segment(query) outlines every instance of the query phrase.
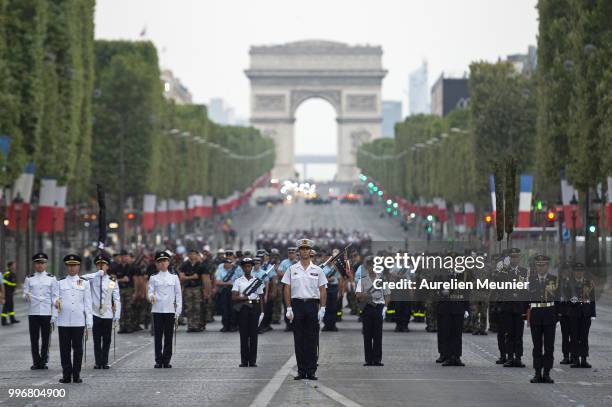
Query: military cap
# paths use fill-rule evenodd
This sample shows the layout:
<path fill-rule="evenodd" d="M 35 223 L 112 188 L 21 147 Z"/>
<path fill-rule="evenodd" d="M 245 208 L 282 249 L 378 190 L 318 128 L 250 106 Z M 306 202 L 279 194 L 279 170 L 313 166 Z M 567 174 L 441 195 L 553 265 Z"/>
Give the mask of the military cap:
<path fill-rule="evenodd" d="M 256 255 L 259 256 L 263 256 L 268 255 L 268 252 L 264 249 L 259 249 L 258 251 L 257 249 Z"/>
<path fill-rule="evenodd" d="M 199 255 L 199 252 L 197 248 L 193 247 L 192 247 L 188 249 L 187 252 L 188 253 L 198 253 Z"/>
<path fill-rule="evenodd" d="M 293 246 L 289 247 L 288 247 L 287 251 L 290 252 L 296 252 L 297 250 L 297 248 Z M 272 250 L 274 250 L 273 248 Z"/>
<path fill-rule="evenodd" d="M 550 261 L 550 257 L 549 257 L 545 255 L 540 255 L 542 254 L 535 256 L 534 261 L 537 263 L 547 263 Z"/>
<path fill-rule="evenodd" d="M 254 262 L 258 263 L 257 262 L 261 263 L 262 262 L 262 258 L 263 257 L 257 256 L 253 258 Z"/>
<path fill-rule="evenodd" d="M 110 264 L 110 259 L 108 255 L 104 253 L 101 253 L 97 255 L 94 260 L 94 264 L 103 263 Z"/>
<path fill-rule="evenodd" d="M 205 245 L 203 248 L 203 252 L 209 252 L 210 254 L 211 249 L 209 245 Z"/>
<path fill-rule="evenodd" d="M 516 248 L 512 248 L 509 250 L 509 254 L 512 256 L 516 256 L 520 255 L 521 251 L 520 249 Z"/>
<path fill-rule="evenodd" d="M 225 250 L 222 248 L 221 248 L 217 250 L 217 254 L 225 254 Z"/>
<path fill-rule="evenodd" d="M 79 255 L 75 254 L 69 254 L 65 256 L 63 260 L 66 265 L 80 265 L 81 263 L 81 258 Z"/>
<path fill-rule="evenodd" d="M 572 268 L 574 272 L 578 271 L 579 272 L 584 272 L 585 270 L 585 266 L 583 263 L 577 262 L 573 264 Z"/>
<path fill-rule="evenodd" d="M 299 248 L 305 247 L 311 249 L 314 245 L 313 241 L 309 239 L 299 239 L 298 241 L 297 239 L 296 246 Z"/>
<path fill-rule="evenodd" d="M 243 257 L 243 252 L 241 250 L 237 250 L 235 253 L 236 257 Z"/>
<path fill-rule="evenodd" d="M 48 255 L 42 252 L 38 252 L 40 253 L 36 253 L 33 257 L 32 255 L 32 261 L 35 262 L 39 262 L 44 263 L 48 262 Z"/>
<path fill-rule="evenodd" d="M 246 257 L 242 259 L 240 263 L 242 265 L 251 264 L 249 265 L 254 265 L 254 261 L 253 259 L 249 257 Z"/>
<path fill-rule="evenodd" d="M 155 253 L 155 261 L 158 262 L 164 260 L 170 260 L 170 256 L 167 251 L 159 251 Z"/>
<path fill-rule="evenodd" d="M 225 256 L 233 256 L 234 254 L 235 253 L 231 250 L 226 250 L 225 252 Z"/>
<path fill-rule="evenodd" d="M 278 249 L 274 248 L 272 248 L 271 251 L 271 255 L 279 255 L 280 253 Z"/>
<path fill-rule="evenodd" d="M 245 251 L 244 254 L 245 257 L 251 257 L 252 255 L 251 251 Z"/>
<path fill-rule="evenodd" d="M 222 263 L 231 264 L 232 262 L 232 260 L 228 258 L 224 258 L 222 261 Z"/>
<path fill-rule="evenodd" d="M 120 255 L 127 255 L 129 254 L 127 250 L 123 249 L 122 249 L 119 254 Z"/>

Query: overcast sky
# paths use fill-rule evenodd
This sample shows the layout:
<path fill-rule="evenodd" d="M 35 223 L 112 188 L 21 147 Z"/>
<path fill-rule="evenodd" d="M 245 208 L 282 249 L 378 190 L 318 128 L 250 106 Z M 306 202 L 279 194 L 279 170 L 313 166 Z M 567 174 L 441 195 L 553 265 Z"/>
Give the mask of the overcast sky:
<path fill-rule="evenodd" d="M 536 0 L 250 0 L 97 0 L 95 36 L 100 39 L 140 39 L 141 30 L 146 27 L 146 38 L 157 45 L 162 67 L 171 69 L 191 91 L 197 103 L 207 103 L 211 97 L 221 97 L 236 109 L 238 116 L 249 117 L 249 86 L 243 71 L 248 65 L 248 53 L 250 45 L 275 44 L 307 39 L 324 39 L 356 44 L 382 45 L 383 51 L 383 65 L 389 72 L 383 83 L 383 99 L 402 100 L 407 113 L 405 92 L 408 74 L 419 66 L 423 58 L 428 60 L 430 85 L 444 72 L 456 77 L 466 72 L 471 61 L 480 60 L 494 61 L 511 53 L 525 53 L 528 45 L 536 43 L 537 25 Z M 335 141 L 332 110 L 321 102 L 306 104 L 298 110 L 297 148 L 299 152 L 314 152 L 307 145 L 307 139 L 320 138 L 324 146 L 335 151 Z"/>

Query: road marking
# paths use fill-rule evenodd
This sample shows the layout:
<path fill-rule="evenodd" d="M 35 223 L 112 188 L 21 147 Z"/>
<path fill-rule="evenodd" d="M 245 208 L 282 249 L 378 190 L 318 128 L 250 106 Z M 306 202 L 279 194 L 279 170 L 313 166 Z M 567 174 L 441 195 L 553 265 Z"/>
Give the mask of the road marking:
<path fill-rule="evenodd" d="M 250 407 L 263 407 L 268 405 L 280 388 L 282 384 L 291 371 L 293 366 L 296 364 L 295 355 L 294 353 L 281 368 L 276 372 L 272 378 L 260 392 L 250 405 Z"/>
<path fill-rule="evenodd" d="M 314 382 L 309 380 L 304 381 L 313 388 L 319 391 L 331 399 L 341 404 L 346 407 L 362 407 L 361 405 L 347 398 L 343 395 L 328 387 L 323 385 L 318 382 Z M 291 372 L 295 375 L 297 375 L 297 372 L 293 371 Z"/>

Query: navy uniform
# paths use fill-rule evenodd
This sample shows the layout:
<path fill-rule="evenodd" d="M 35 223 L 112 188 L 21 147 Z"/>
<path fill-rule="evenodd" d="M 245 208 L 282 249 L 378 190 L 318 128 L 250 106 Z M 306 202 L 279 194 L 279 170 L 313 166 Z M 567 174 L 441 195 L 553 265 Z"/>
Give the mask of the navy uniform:
<path fill-rule="evenodd" d="M 121 313 L 121 305 L 119 288 L 114 276 L 109 275 L 104 269 L 108 269 L 111 260 L 107 254 L 101 253 L 95 257 L 94 262 L 99 271 L 81 277 L 89 281 L 92 299 L 93 326 L 92 330 L 95 361 L 94 369 L 109 369 L 108 359 L 112 335 L 113 325 L 119 321 Z"/>
<path fill-rule="evenodd" d="M 321 331 L 339 331 L 336 326 L 337 314 L 337 301 L 339 290 L 340 274 L 333 266 L 328 264 L 322 269 L 327 279 L 327 292 L 326 311 L 323 319 L 324 325 Z"/>
<path fill-rule="evenodd" d="M 371 271 L 373 258 L 369 257 L 364 261 L 369 272 L 357 282 L 356 291 L 357 298 L 360 302 L 365 302 L 361 315 L 363 331 L 365 361 L 364 366 L 383 366 L 382 359 L 382 346 L 383 320 L 389 300 L 390 293 L 390 289 L 376 289 L 373 284 L 373 280 L 376 279 L 376 275 Z"/>
<path fill-rule="evenodd" d="M 53 305 L 58 296 L 58 283 L 55 277 L 48 274 L 45 270 L 48 262 L 48 256 L 44 253 L 37 253 L 32 258 L 35 269 L 35 273 L 25 279 L 22 296 L 25 301 L 29 303 L 28 319 L 32 358 L 33 360 L 32 370 L 41 369 L 47 369 L 49 346 L 52 326 Z M 38 342 L 41 337 L 41 343 Z"/>
<path fill-rule="evenodd" d="M 215 275 L 216 285 L 219 289 L 218 294 L 222 312 L 222 327 L 220 332 L 235 332 L 237 329 L 237 315 L 232 307 L 231 294 L 231 288 L 236 279 L 242 275 L 242 271 L 238 263 L 232 262 L 233 252 L 231 251 L 226 251 L 224 260 L 218 267 Z"/>
<path fill-rule="evenodd" d="M 293 332 L 298 374 L 294 379 L 299 380 L 303 379 L 318 380 L 315 375 L 317 366 L 317 354 L 319 327 L 318 323 L 322 320 L 325 313 L 326 291 L 327 280 L 321 268 L 311 262 L 309 257 L 305 257 L 288 268 L 281 281 L 285 286 L 285 301 L 287 308 L 286 315 L 293 325 Z M 297 241 L 297 246 L 301 256 L 308 256 L 313 246 L 313 242 L 308 239 L 301 239 Z M 307 264 L 302 266 L 302 261 Z"/>
<path fill-rule="evenodd" d="M 507 357 L 506 342 L 506 334 L 503 323 L 503 311 L 504 297 L 503 292 L 494 289 L 491 294 L 491 300 L 489 310 L 490 331 L 495 332 L 500 356 L 498 360 L 496 360 L 495 364 L 504 364 L 508 361 Z M 507 281 L 507 270 L 504 264 L 505 255 L 494 255 L 491 267 L 494 270 L 491 276 L 493 281 L 498 282 L 502 282 Z"/>
<path fill-rule="evenodd" d="M 158 251 L 155 255 L 155 260 L 158 272 L 150 277 L 147 292 L 148 298 L 152 305 L 152 310 L 154 330 L 155 368 L 171 368 L 172 344 L 172 337 L 174 332 L 175 324 L 181 314 L 182 308 L 182 297 L 180 281 L 176 274 L 172 274 L 168 271 L 168 267 L 170 260 L 169 254 L 165 251 Z"/>
<path fill-rule="evenodd" d="M 261 310 L 261 305 L 263 298 L 265 282 L 265 277 L 261 272 L 259 276 L 252 274 L 252 269 L 254 265 L 254 260 L 245 256 L 240 263 L 243 269 L 244 275 L 235 280 L 232 287 L 232 299 L 238 315 L 238 322 L 240 337 L 240 343 L 241 363 L 238 367 L 256 367 L 258 335 L 258 327 Z"/>
<path fill-rule="evenodd" d="M 19 323 L 20 321 L 15 318 L 14 305 L 14 293 L 16 289 L 17 283 L 16 272 L 15 274 L 14 268 L 16 267 L 16 263 L 14 261 L 10 261 L 6 266 L 10 269 L 3 273 L 3 280 L 5 292 L 5 301 L 2 308 L 1 319 L 1 323 L 3 326 L 8 325 L 7 318 L 12 323 Z"/>
<path fill-rule="evenodd" d="M 79 277 L 78 272 L 81 262 L 81 257 L 73 253 L 64 257 L 64 262 L 68 270 L 68 276 L 58 281 L 59 294 L 55 303 L 54 314 L 57 318 L 60 352 L 63 376 L 59 383 L 81 383 L 80 375 L 83 352 L 83 337 L 86 329 L 91 329 L 93 324 L 92 309 L 92 299 L 88 281 Z"/>
<path fill-rule="evenodd" d="M 284 276 L 285 272 L 294 264 L 298 261 L 297 256 L 297 248 L 292 246 L 287 249 L 288 257 L 280 262 L 280 264 L 277 270 L 277 277 L 280 281 Z M 285 314 L 286 316 L 287 306 L 283 300 L 283 294 L 284 290 L 280 283 L 277 292 L 277 303 L 276 307 L 280 319 L 280 314 L 281 304 L 283 304 Z M 285 332 L 290 332 L 294 328 L 291 322 L 285 315 L 284 319 L 285 323 Z M 276 249 L 272 249 L 273 252 Z M 273 324 L 274 322 L 274 316 L 273 318 Z"/>
<path fill-rule="evenodd" d="M 554 383 L 550 376 L 550 371 L 553 365 L 554 357 L 554 346 L 557 317 L 557 307 L 555 302 L 558 298 L 558 285 L 557 278 L 548 273 L 548 267 L 550 258 L 544 255 L 537 255 L 535 259 L 536 272 L 531 275 L 529 281 L 529 297 L 530 303 L 529 318 L 533 347 L 533 366 L 535 370 L 535 374 L 531 381 L 533 383 Z"/>
<path fill-rule="evenodd" d="M 575 356 L 571 351 L 571 330 L 569 314 L 571 304 L 568 297 L 565 295 L 570 293 L 570 281 L 571 265 L 568 263 L 563 263 L 559 269 L 558 281 L 559 289 L 559 300 L 557 304 L 557 308 L 559 323 L 561 330 L 561 345 L 563 357 L 559 364 L 573 364 Z"/>
<path fill-rule="evenodd" d="M 520 290 L 513 290 L 506 293 L 506 301 L 502 303 L 502 316 L 503 332 L 505 332 L 505 348 L 507 356 L 507 361 L 502 365 L 505 367 L 525 367 L 521 360 L 523 353 L 523 344 L 524 322 L 527 310 L 527 302 L 524 301 L 525 297 Z M 514 279 L 517 282 L 525 283 L 528 277 L 528 273 L 527 269 L 518 265 L 520 257 L 520 249 L 514 248 L 509 250 L 510 262 L 507 268 L 507 281 L 512 282 Z"/>
<path fill-rule="evenodd" d="M 569 312 L 568 312 L 571 336 L 571 353 L 574 358 L 574 363 L 570 366 L 573 368 L 591 368 L 591 365 L 586 361 L 589 354 L 588 336 L 591 324 L 591 320 L 596 318 L 595 293 L 595 288 L 592 281 L 584 277 L 585 267 L 582 263 L 576 263 L 573 267 L 573 277 L 571 278 L 565 295 L 569 300 Z"/>

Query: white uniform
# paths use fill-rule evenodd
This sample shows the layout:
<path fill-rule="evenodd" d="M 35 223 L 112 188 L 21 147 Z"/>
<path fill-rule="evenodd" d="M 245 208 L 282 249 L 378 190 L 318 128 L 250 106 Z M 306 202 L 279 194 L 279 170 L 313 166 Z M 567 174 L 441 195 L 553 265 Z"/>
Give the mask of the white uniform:
<path fill-rule="evenodd" d="M 68 276 L 58 281 L 59 291 L 60 310 L 54 306 L 54 316 L 57 316 L 57 327 L 86 327 L 91 328 L 93 324 L 92 309 L 92 299 L 88 281 L 82 279 L 77 275 L 73 276 Z"/>
<path fill-rule="evenodd" d="M 284 275 L 281 282 L 285 284 L 290 284 L 291 294 L 291 298 L 308 299 L 320 299 L 319 287 L 327 285 L 327 279 L 322 269 L 311 262 L 305 271 L 300 262 L 298 262 L 290 266 L 288 270 Z"/>
<path fill-rule="evenodd" d="M 81 278 L 88 280 L 90 285 L 92 301 L 92 311 L 94 316 L 101 318 L 119 320 L 121 313 L 121 307 L 119 287 L 116 281 L 111 280 L 110 276 L 102 270 L 96 272 L 81 276 Z M 102 290 L 102 295 L 100 295 L 100 287 Z M 113 303 L 115 308 L 114 313 L 113 312 Z"/>
<path fill-rule="evenodd" d="M 182 298 L 180 282 L 178 276 L 165 271 L 166 272 L 161 271 L 151 276 L 148 285 L 148 296 L 150 302 L 152 297 L 155 297 L 155 302 L 152 306 L 152 313 L 174 313 L 177 317 L 181 314 L 182 308 Z"/>
<path fill-rule="evenodd" d="M 249 280 L 244 276 L 242 276 L 235 280 L 231 291 L 238 292 L 242 295 L 246 288 L 254 281 L 255 277 L 251 276 L 251 279 Z M 264 291 L 264 285 L 266 284 L 261 284 L 256 291 L 248 296 L 248 300 L 259 300 L 259 295 L 263 295 Z"/>
<path fill-rule="evenodd" d="M 53 305 L 59 294 L 58 291 L 58 280 L 44 271 L 42 272 L 35 272 L 34 275 L 25 279 L 22 296 L 24 300 L 25 300 L 29 294 L 29 315 L 49 316 L 53 314 Z"/>

